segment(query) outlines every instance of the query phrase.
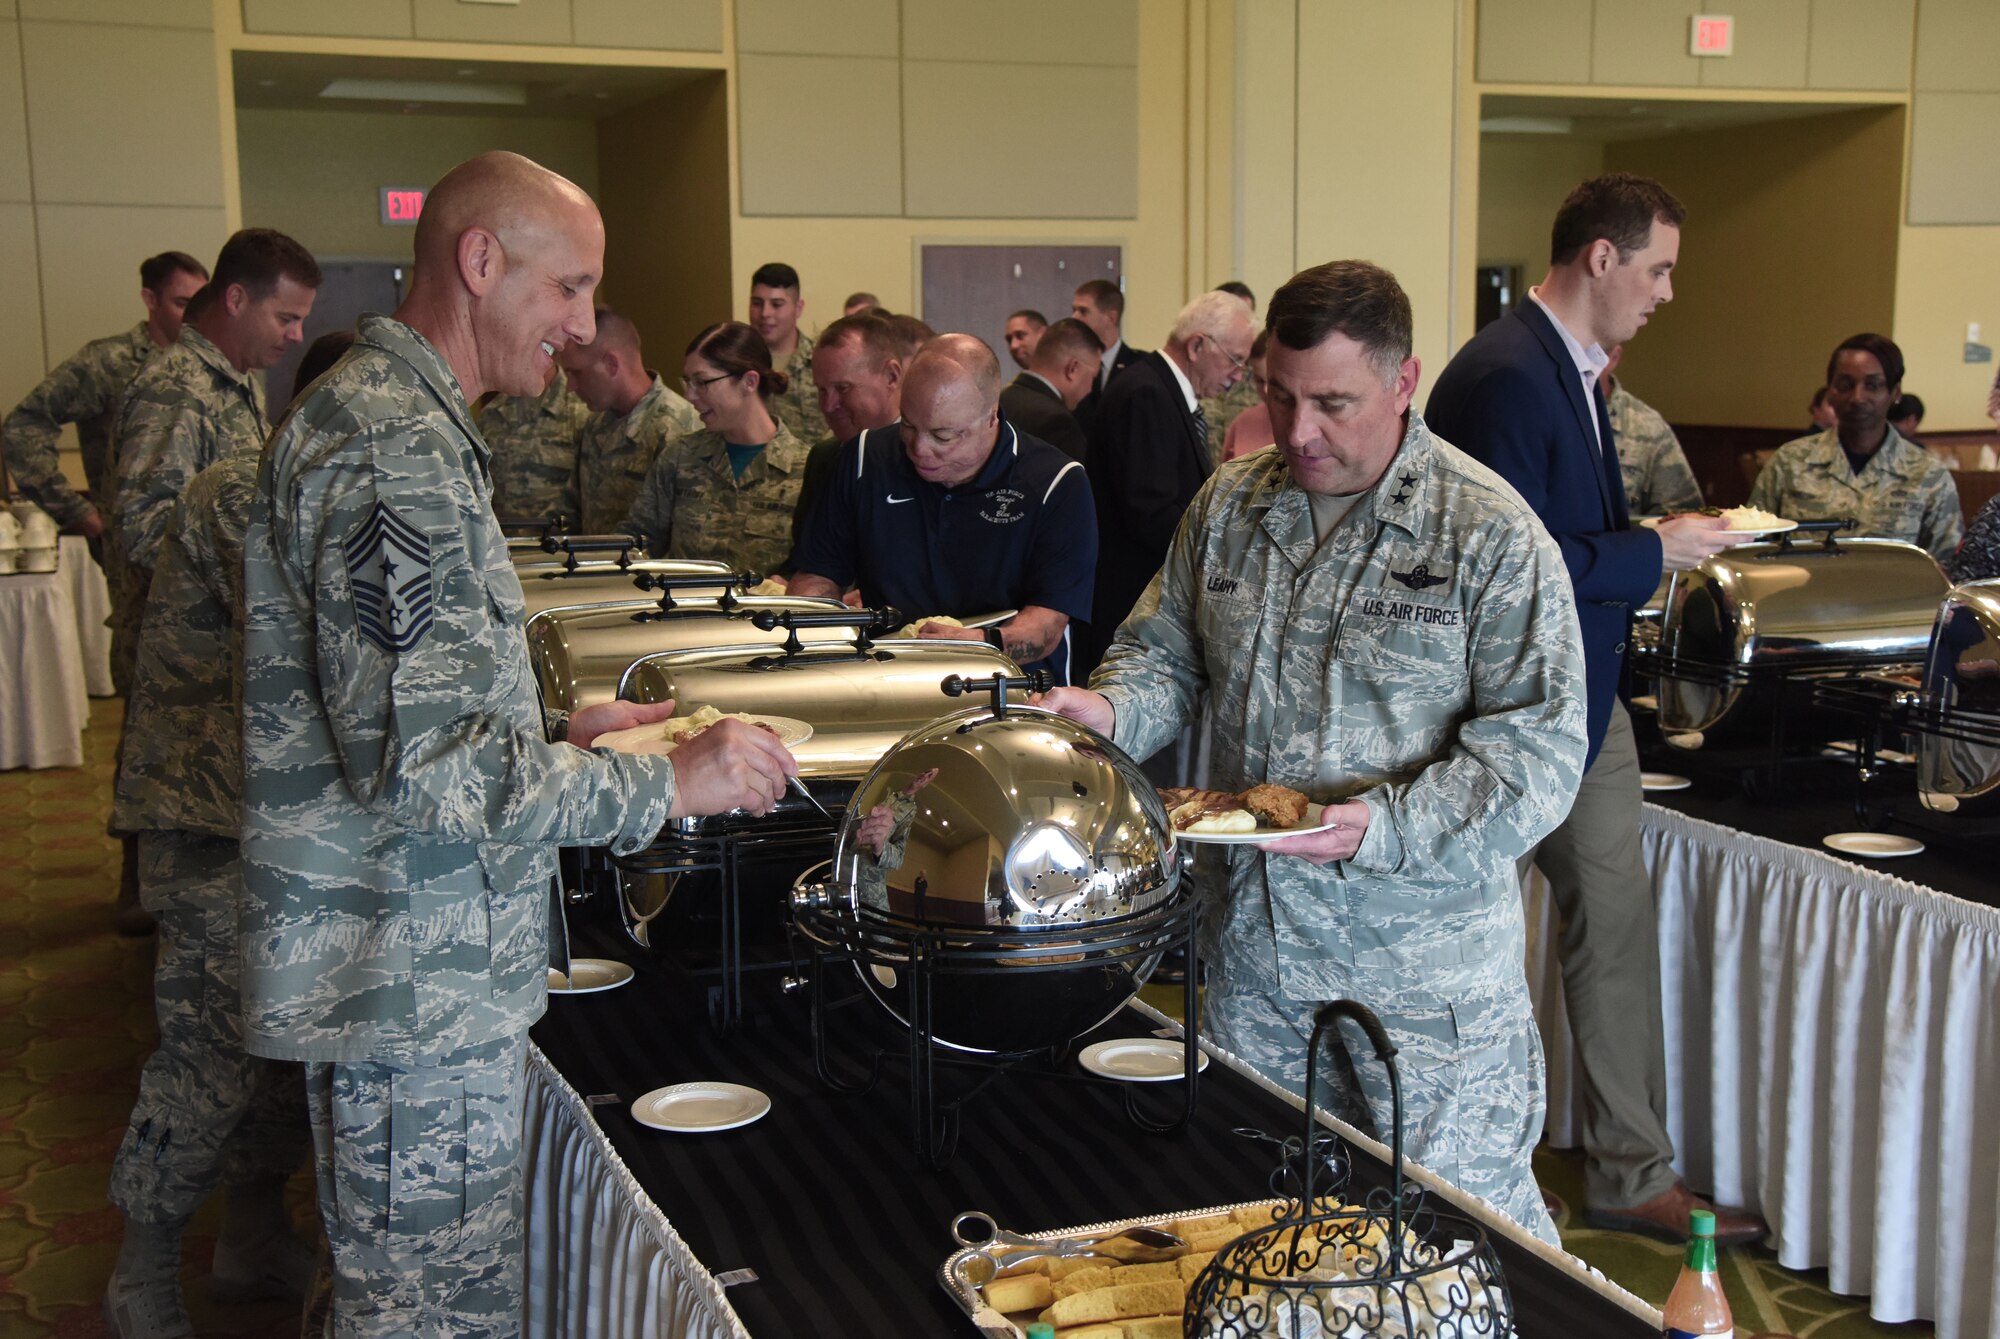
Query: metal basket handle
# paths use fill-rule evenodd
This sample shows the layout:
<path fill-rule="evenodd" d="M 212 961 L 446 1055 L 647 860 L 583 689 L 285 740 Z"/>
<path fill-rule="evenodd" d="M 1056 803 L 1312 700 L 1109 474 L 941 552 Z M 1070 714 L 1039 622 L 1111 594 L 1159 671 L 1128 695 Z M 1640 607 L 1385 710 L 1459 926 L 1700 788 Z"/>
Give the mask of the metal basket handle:
<path fill-rule="evenodd" d="M 1303 1211 L 1310 1215 L 1314 1201 L 1314 1180 L 1318 1159 L 1311 1156 L 1316 1126 L 1313 1113 L 1313 1103 L 1322 1038 L 1330 1031 L 1337 1035 L 1339 1020 L 1349 1018 L 1361 1028 L 1388 1073 L 1392 1113 L 1391 1145 L 1392 1205 L 1392 1231 L 1389 1241 L 1392 1261 L 1400 1260 L 1404 1205 L 1402 1161 L 1402 1138 L 1403 1116 L 1398 1068 L 1394 1062 L 1397 1049 L 1380 1019 L 1369 1007 L 1350 999 L 1338 999 L 1321 1006 L 1315 1013 L 1315 1024 L 1309 1044 L 1304 1108 L 1305 1131 L 1301 1147 L 1306 1153 Z"/>

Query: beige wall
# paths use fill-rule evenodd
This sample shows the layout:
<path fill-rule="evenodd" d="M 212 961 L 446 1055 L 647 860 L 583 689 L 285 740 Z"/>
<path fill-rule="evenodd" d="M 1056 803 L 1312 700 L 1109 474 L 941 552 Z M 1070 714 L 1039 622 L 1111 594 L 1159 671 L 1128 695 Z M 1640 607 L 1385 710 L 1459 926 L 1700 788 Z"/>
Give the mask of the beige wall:
<path fill-rule="evenodd" d="M 1984 412 L 1996 369 L 1994 362 L 1967 364 L 1961 357 L 1968 321 L 1982 323 L 1981 340 L 1990 347 L 2000 344 L 2000 227 L 1905 227 L 1901 231 L 1892 334 L 1904 352 L 1907 367 L 1905 389 L 1922 397 L 1926 405 L 1925 428 L 1930 431 L 1991 430 L 1992 424 Z"/>
<path fill-rule="evenodd" d="M 428 187 L 459 161 L 493 148 L 517 151 L 568 177 L 595 196 L 599 181 L 595 124 L 591 120 L 510 116 L 402 114 L 391 112 L 238 108 L 235 119 L 244 224 L 273 227 L 292 235 L 319 256 L 392 260 L 408 260 L 414 228 L 380 224 L 377 192 L 381 186 Z"/>
<path fill-rule="evenodd" d="M 137 270 L 141 259 L 165 249 L 179 249 L 211 260 L 226 235 L 217 69 L 206 0 L 98 0 L 86 5 L 34 0 L 0 7 L 0 242 L 7 259 L 0 294 L 10 318 L 0 325 L 0 407 L 14 405 L 46 372 L 89 340 L 127 328 L 142 317 Z M 78 480 L 72 433 L 66 463 Z"/>
<path fill-rule="evenodd" d="M 1625 376 L 1635 392 L 1675 422 L 1783 427 L 1797 425 L 1812 390 L 1822 382 L 1827 355 L 1842 338 L 1863 331 L 1893 331 L 1905 110 L 1888 107 L 1608 145 L 1604 166 L 1656 177 L 1682 198 L 1690 214 L 1674 279 L 1675 297 L 1628 348 Z M 1840 181 L 1839 208 L 1828 208 L 1828 182 Z"/>
<path fill-rule="evenodd" d="M 635 321 L 641 331 L 648 362 L 672 381 L 678 374 L 683 348 L 706 325 L 734 314 L 732 297 L 726 78 L 720 72 L 599 123 L 596 137 L 603 174 L 599 198 L 607 228 L 605 299 Z"/>
<path fill-rule="evenodd" d="M 1602 142 L 1566 136 L 1487 134 L 1480 139 L 1477 263 L 1482 265 L 1520 264 L 1524 284 L 1537 283 L 1547 268 L 1552 223 L 1560 203 L 1577 184 L 1604 171 L 1605 150 Z"/>

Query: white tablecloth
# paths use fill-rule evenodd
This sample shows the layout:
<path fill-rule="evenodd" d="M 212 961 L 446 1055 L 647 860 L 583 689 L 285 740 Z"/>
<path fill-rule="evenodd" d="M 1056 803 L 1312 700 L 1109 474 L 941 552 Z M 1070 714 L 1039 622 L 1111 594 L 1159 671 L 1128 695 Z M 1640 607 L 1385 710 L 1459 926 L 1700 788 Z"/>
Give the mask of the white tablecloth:
<path fill-rule="evenodd" d="M 81 734 L 88 721 L 87 688 L 74 604 L 65 574 L 0 575 L 0 769 L 81 766 L 83 759 Z"/>
<path fill-rule="evenodd" d="M 105 574 L 90 554 L 88 540 L 81 536 L 66 535 L 59 538 L 60 572 L 66 579 L 75 608 L 80 647 L 88 695 L 92 697 L 110 697 L 115 695 L 110 668 L 110 631 L 106 623 L 110 613 L 110 599 Z"/>
<path fill-rule="evenodd" d="M 1642 843 L 1658 896 L 1671 1130 L 1686 1180 L 1767 1217 L 1781 1264 L 1794 1269 L 1825 1267 L 1834 1292 L 1870 1295 L 1870 1314 L 1885 1323 L 1930 1318 L 1940 1339 L 2000 1336 L 2000 913 L 1822 853 L 1778 843 L 1647 804 Z M 1550 1138 L 1573 1143 L 1573 1059 L 1553 971 L 1546 889 L 1537 878 L 1529 890 L 1530 976 L 1550 1063 Z"/>

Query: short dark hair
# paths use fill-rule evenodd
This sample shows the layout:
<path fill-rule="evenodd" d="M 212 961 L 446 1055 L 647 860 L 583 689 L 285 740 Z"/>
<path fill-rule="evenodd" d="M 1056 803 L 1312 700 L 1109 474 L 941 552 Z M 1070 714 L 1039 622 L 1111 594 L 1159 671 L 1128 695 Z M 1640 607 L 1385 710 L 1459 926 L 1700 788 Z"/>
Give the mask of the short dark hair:
<path fill-rule="evenodd" d="M 684 356 L 699 356 L 726 373 L 736 377 L 753 370 L 759 373 L 758 394 L 764 399 L 783 393 L 789 384 L 787 374 L 773 368 L 768 347 L 752 327 L 741 322 L 727 321 L 713 324 L 695 336 L 688 346 Z"/>
<path fill-rule="evenodd" d="M 292 389 L 292 400 L 297 400 L 312 382 L 329 370 L 348 350 L 356 339 L 355 331 L 343 329 L 322 334 L 308 347 L 297 369 Z"/>
<path fill-rule="evenodd" d="M 925 322 L 916 316 L 907 314 L 897 314 L 884 318 L 889 324 L 898 343 L 898 351 L 901 361 L 906 364 L 912 360 L 925 343 L 936 337 L 936 332 Z"/>
<path fill-rule="evenodd" d="M 1413 319 L 1410 301 L 1392 273 L 1369 262 L 1351 260 L 1325 263 L 1300 272 L 1274 293 L 1267 309 L 1267 330 L 1280 344 L 1297 351 L 1310 350 L 1338 332 L 1362 345 L 1387 381 L 1409 357 L 1413 346 Z"/>
<path fill-rule="evenodd" d="M 1010 314 L 1007 320 L 1010 322 L 1017 317 L 1026 318 L 1033 325 L 1044 330 L 1048 328 L 1050 323 L 1044 314 L 1034 309 L 1020 309 Z"/>
<path fill-rule="evenodd" d="M 1830 356 L 1826 374 L 1829 387 L 1834 378 L 1840 354 L 1844 351 L 1855 350 L 1866 352 L 1875 358 L 1881 366 L 1890 387 L 1900 387 L 1905 371 L 1904 358 L 1897 344 L 1883 335 L 1871 333 L 1862 333 L 1850 337 L 1839 344 Z"/>
<path fill-rule="evenodd" d="M 1089 326 L 1074 317 L 1065 317 L 1047 326 L 1037 344 L 1030 363 L 1041 362 L 1045 359 L 1058 361 L 1091 353 L 1102 355 L 1104 344 Z"/>
<path fill-rule="evenodd" d="M 210 273 L 196 258 L 184 252 L 169 250 L 148 258 L 141 263 L 140 272 L 142 287 L 157 294 L 161 292 L 176 273 L 189 273 L 206 282 Z"/>
<path fill-rule="evenodd" d="M 1920 423 L 1926 412 L 1926 406 L 1919 396 L 1912 394 L 1906 394 L 1895 401 L 1890 408 L 1888 416 L 1891 421 L 1897 421 L 1914 418 Z"/>
<path fill-rule="evenodd" d="M 321 271 L 314 257 L 304 246 L 282 232 L 266 228 L 251 228 L 238 231 L 225 243 L 218 257 L 210 284 L 220 290 L 239 283 L 255 298 L 269 297 L 282 278 L 289 278 L 306 287 L 317 289 L 322 281 Z"/>
<path fill-rule="evenodd" d="M 1246 283 L 1236 280 L 1231 280 L 1218 285 L 1216 291 L 1229 293 L 1242 299 L 1254 308 L 1255 304 L 1255 297 L 1253 292 Z"/>
<path fill-rule="evenodd" d="M 1104 279 L 1092 279 L 1078 286 L 1073 296 L 1088 297 L 1096 308 L 1122 318 L 1125 302 L 1124 294 L 1116 284 Z"/>
<path fill-rule="evenodd" d="M 1679 228 L 1686 219 L 1686 208 L 1657 181 L 1628 173 L 1610 173 L 1589 179 L 1576 187 L 1559 207 L 1551 232 L 1551 264 L 1567 265 L 1599 238 L 1613 243 L 1622 264 L 1647 245 L 1656 222 Z"/>
<path fill-rule="evenodd" d="M 1267 353 L 1270 334 L 1269 328 L 1260 329 L 1254 340 L 1249 357 L 1253 359 L 1262 357 Z"/>
<path fill-rule="evenodd" d="M 850 341 L 860 343 L 877 367 L 892 358 L 907 362 L 909 356 L 904 350 L 891 319 L 864 311 L 837 319 L 823 328 L 816 342 L 816 348 L 836 347 Z"/>
<path fill-rule="evenodd" d="M 1823 383 L 1813 394 L 1810 404 L 1812 410 L 1817 411 L 1825 401 L 1829 393 L 1829 387 Z"/>
<path fill-rule="evenodd" d="M 843 303 L 843 309 L 859 305 L 864 309 L 872 308 L 881 306 L 879 299 L 874 293 L 863 290 L 850 294 Z"/>
<path fill-rule="evenodd" d="M 751 276 L 751 287 L 788 288 L 796 293 L 802 285 L 796 270 L 788 264 L 780 262 L 768 262 L 758 267 Z"/>

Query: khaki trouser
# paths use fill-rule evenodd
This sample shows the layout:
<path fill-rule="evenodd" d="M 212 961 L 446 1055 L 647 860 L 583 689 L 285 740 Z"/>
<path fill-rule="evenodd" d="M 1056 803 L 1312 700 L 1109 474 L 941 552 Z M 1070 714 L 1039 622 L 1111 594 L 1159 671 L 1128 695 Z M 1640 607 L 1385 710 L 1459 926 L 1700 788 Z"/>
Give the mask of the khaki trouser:
<path fill-rule="evenodd" d="M 1584 1099 L 1585 1193 L 1591 1207 L 1618 1210 L 1642 1203 L 1674 1185 L 1673 1144 L 1666 1127 L 1666 1086 L 1656 905 L 1651 879 L 1639 853 L 1640 767 L 1629 718 L 1622 704 L 1614 704 L 1602 749 L 1585 774 L 1570 816 L 1519 864 L 1522 879 L 1537 864 L 1548 881 L 1561 918 L 1558 946 L 1570 1027 L 1576 1045 Z"/>

